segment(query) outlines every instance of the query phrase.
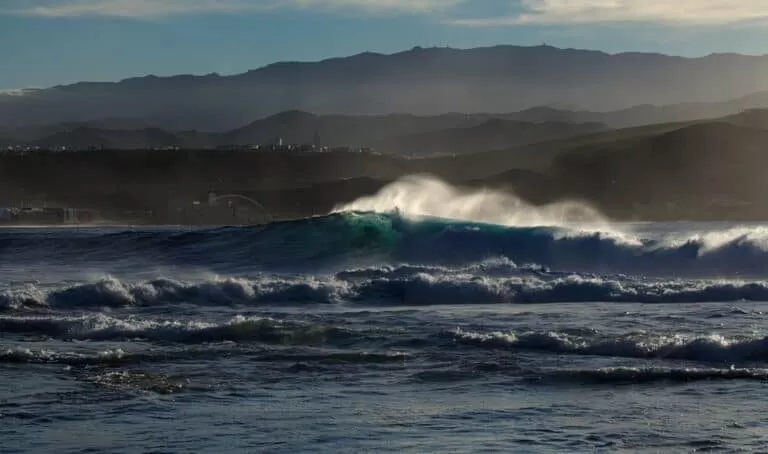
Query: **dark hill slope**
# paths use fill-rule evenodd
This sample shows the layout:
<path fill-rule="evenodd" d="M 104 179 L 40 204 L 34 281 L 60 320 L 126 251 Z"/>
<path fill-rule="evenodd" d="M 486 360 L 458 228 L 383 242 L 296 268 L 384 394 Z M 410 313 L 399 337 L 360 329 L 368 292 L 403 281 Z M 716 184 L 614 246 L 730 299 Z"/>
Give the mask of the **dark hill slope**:
<path fill-rule="evenodd" d="M 431 116 L 399 115 L 376 116 L 318 115 L 300 111 L 287 111 L 254 122 L 216 137 L 217 142 L 224 144 L 243 145 L 265 143 L 273 143 L 277 137 L 281 137 L 286 143 L 297 144 L 314 144 L 317 135 L 321 145 L 336 146 L 375 146 L 383 140 L 410 134 L 435 131 L 462 126 L 472 126 L 482 122 L 484 118 L 454 114 Z"/>
<path fill-rule="evenodd" d="M 476 126 L 456 128 L 410 135 L 386 142 L 380 145 L 380 149 L 401 155 L 417 157 L 439 154 L 465 154 L 489 150 L 502 149 L 534 143 L 548 141 L 566 137 L 590 134 L 608 129 L 605 125 L 594 123 L 579 124 L 554 122 L 531 123 L 500 119 L 490 119 Z"/>
<path fill-rule="evenodd" d="M 576 148 L 557 157 L 550 175 L 562 194 L 571 194 L 597 201 L 609 211 L 625 217 L 659 217 L 691 219 L 703 218 L 718 219 L 731 216 L 768 218 L 768 179 L 764 178 L 768 165 L 768 131 L 718 122 L 697 124 L 674 131 L 637 140 Z"/>

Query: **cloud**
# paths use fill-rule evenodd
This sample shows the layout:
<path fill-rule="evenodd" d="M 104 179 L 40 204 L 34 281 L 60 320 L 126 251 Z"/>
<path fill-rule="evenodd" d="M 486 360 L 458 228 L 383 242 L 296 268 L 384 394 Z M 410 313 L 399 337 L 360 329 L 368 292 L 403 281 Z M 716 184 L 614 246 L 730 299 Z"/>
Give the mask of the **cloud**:
<path fill-rule="evenodd" d="M 584 24 L 612 22 L 640 22 L 673 25 L 721 25 L 748 22 L 768 22 L 768 0 L 520 0 L 511 4 L 516 4 L 519 13 L 502 16 L 452 20 L 451 24 L 469 26 L 494 26 L 536 24 L 547 25 L 566 24 Z"/>
<path fill-rule="evenodd" d="M 489 5 L 508 7 L 511 13 L 490 17 L 462 18 L 449 21 L 450 24 L 477 27 L 534 24 L 542 25 L 565 24 L 584 24 L 610 22 L 638 22 L 680 25 L 713 25 L 752 22 L 768 22 L 768 0 L 0 0 L 5 5 L 15 3 L 18 7 L 0 6 L 0 13 L 56 18 L 89 16 L 118 17 L 138 19 L 194 14 L 255 12 L 288 8 L 378 14 L 419 14 L 458 11 L 455 7 L 463 5 L 462 11 L 482 10 Z"/>
<path fill-rule="evenodd" d="M 444 9 L 455 5 L 466 0 L 46 0 L 26 2 L 24 7 L 13 9 L 3 8 L 2 12 L 23 15 L 53 18 L 91 16 L 118 17 L 140 19 L 189 14 L 218 13 L 233 13 L 251 11 L 261 11 L 288 8 L 300 9 L 353 10 L 374 13 L 422 13 Z"/>

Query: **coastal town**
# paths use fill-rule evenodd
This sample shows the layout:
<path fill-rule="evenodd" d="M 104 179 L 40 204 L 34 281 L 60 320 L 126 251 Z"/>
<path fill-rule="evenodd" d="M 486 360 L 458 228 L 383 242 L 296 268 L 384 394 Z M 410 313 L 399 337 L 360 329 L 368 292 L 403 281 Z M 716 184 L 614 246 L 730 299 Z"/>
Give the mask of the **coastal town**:
<path fill-rule="evenodd" d="M 102 210 L 91 208 L 66 207 L 61 204 L 40 200 L 21 201 L 10 207 L 0 207 L 0 226 L 75 225 L 124 224 L 138 225 L 151 224 L 188 225 L 250 225 L 268 223 L 271 219 L 270 214 L 260 202 L 246 195 L 234 194 L 218 194 L 212 192 L 198 199 L 177 199 L 169 202 L 167 209 L 124 210 L 114 209 Z"/>

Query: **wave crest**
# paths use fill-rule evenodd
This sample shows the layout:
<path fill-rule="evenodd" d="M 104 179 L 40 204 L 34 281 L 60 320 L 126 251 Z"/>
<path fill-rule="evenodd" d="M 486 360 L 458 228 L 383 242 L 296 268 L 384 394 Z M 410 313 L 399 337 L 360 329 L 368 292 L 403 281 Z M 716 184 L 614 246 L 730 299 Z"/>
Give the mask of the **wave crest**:
<path fill-rule="evenodd" d="M 544 351 L 552 353 L 651 359 L 671 359 L 734 364 L 738 362 L 761 361 L 768 361 L 768 338 L 750 339 L 729 339 L 719 335 L 693 337 L 680 334 L 662 335 L 651 335 L 642 333 L 619 336 L 576 336 L 560 332 L 539 332 L 535 331 L 521 332 L 492 332 L 486 333 L 458 330 L 448 334 L 459 343 L 486 348 L 510 348 L 514 349 Z"/>
<path fill-rule="evenodd" d="M 45 335 L 61 339 L 107 341 L 131 339 L 144 339 L 152 341 L 166 341 L 183 343 L 248 342 L 258 342 L 283 345 L 320 345 L 341 343 L 351 335 L 339 327 L 285 322 L 265 317 L 251 317 L 237 316 L 225 322 L 218 323 L 195 320 L 191 321 L 175 320 L 155 320 L 132 318 L 123 319 L 101 314 L 76 317 L 55 316 L 21 317 L 0 317 L 0 330 L 8 333 Z"/>
<path fill-rule="evenodd" d="M 299 276 L 265 275 L 249 278 L 215 277 L 197 283 L 167 279 L 133 282 L 111 277 L 58 289 L 42 289 L 34 286 L 0 292 L 0 311 L 7 312 L 50 310 L 97 310 L 112 308 L 192 305 L 207 306 L 238 306 L 344 304 L 405 305 L 566 303 L 599 302 L 634 303 L 670 303 L 768 301 L 768 282 L 761 281 L 691 280 L 661 280 L 634 278 L 621 275 L 608 276 L 554 272 L 542 267 L 519 267 L 508 261 L 496 261 L 451 270 L 444 267 L 411 266 L 355 269 L 327 276 Z"/>
<path fill-rule="evenodd" d="M 433 177 L 422 175 L 414 175 L 399 180 L 381 189 L 377 194 L 360 198 L 352 202 L 335 207 L 333 212 L 366 212 L 389 213 L 397 212 L 409 218 L 432 217 L 479 223 L 485 223 L 511 227 L 529 227 L 552 226 L 594 230 L 600 229 L 604 231 L 610 226 L 610 222 L 596 209 L 585 203 L 570 201 L 538 207 L 527 203 L 513 194 L 485 189 L 479 190 L 461 190 Z"/>

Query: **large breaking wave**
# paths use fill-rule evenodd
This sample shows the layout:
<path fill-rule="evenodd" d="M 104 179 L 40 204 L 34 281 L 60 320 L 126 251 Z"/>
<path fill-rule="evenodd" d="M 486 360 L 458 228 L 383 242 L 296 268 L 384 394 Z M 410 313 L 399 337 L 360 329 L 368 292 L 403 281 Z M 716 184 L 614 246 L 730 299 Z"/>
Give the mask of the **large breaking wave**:
<path fill-rule="evenodd" d="M 0 289 L 0 310 L 73 309 L 190 304 L 211 305 L 324 304 L 447 304 L 574 302 L 633 302 L 768 301 L 768 228 L 760 226 L 728 227 L 693 225 L 662 226 L 660 230 L 611 223 L 590 207 L 573 201 L 535 208 L 511 195 L 485 191 L 463 192 L 435 180 L 410 178 L 384 188 L 379 194 L 352 202 L 329 215 L 253 227 L 126 229 L 0 229 L 0 269 L 24 281 L 29 275 L 19 270 L 40 268 L 53 275 L 56 283 L 45 285 L 37 282 L 11 283 Z M 100 278 L 56 274 L 62 269 L 71 274 L 82 267 L 99 273 Z M 169 274 L 157 271 L 140 274 L 142 270 L 172 270 Z"/>
<path fill-rule="evenodd" d="M 414 219 L 393 213 L 344 212 L 316 218 L 272 224 L 265 227 L 139 231 L 68 230 L 41 232 L 18 230 L 0 230 L 0 264 L 47 263 L 74 265 L 82 262 L 104 264 L 106 269 L 115 264 L 137 264 L 198 266 L 220 274 L 240 274 L 247 271 L 292 272 L 310 274 L 341 271 L 351 267 L 407 264 L 456 267 L 501 258 L 523 265 L 535 264 L 553 269 L 578 273 L 623 274 L 680 278 L 768 278 L 768 228 L 746 227 L 696 232 L 685 231 L 647 236 L 627 230 L 587 231 L 563 227 L 514 227 L 429 217 Z"/>

